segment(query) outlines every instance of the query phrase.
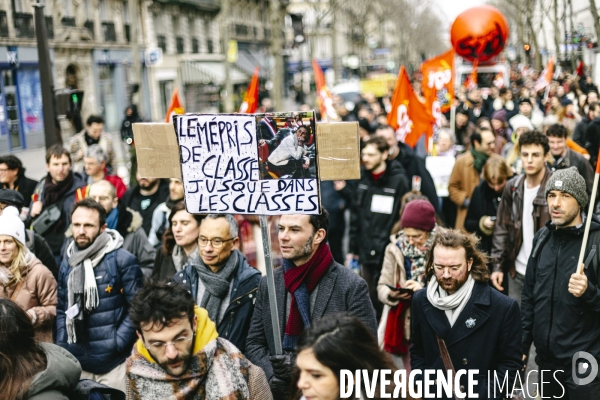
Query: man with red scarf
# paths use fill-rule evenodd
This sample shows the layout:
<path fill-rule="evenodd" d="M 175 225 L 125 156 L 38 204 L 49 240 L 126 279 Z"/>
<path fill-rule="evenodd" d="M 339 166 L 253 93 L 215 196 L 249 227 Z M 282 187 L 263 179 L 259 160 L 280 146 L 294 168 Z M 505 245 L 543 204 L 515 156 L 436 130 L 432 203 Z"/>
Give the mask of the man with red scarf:
<path fill-rule="evenodd" d="M 38 184 L 33 194 L 28 218 L 28 222 L 33 222 L 46 210 L 55 204 L 62 215 L 49 229 L 40 234 L 46 240 L 52 251 L 58 266 L 62 260 L 61 251 L 65 238 L 64 234 L 70 224 L 70 211 L 75 201 L 75 191 L 86 184 L 83 177 L 77 173 L 73 173 L 70 155 L 66 149 L 57 144 L 50 147 L 46 153 L 46 167 L 48 174 Z"/>
<path fill-rule="evenodd" d="M 279 268 L 274 271 L 275 288 L 281 337 L 284 354 L 276 356 L 270 313 L 267 285 L 265 277 L 260 283 L 253 317 L 251 322 L 246 344 L 246 357 L 264 370 L 268 380 L 275 400 L 287 398 L 291 379 L 291 375 L 295 361 L 293 355 L 297 338 L 311 324 L 328 315 L 338 313 L 347 313 L 358 318 L 376 335 L 377 326 L 374 309 L 369 297 L 368 286 L 364 280 L 351 270 L 334 261 L 326 240 L 328 223 L 328 212 L 323 208 L 320 215 L 285 215 L 281 217 L 278 225 L 280 250 L 283 258 L 283 268 Z"/>

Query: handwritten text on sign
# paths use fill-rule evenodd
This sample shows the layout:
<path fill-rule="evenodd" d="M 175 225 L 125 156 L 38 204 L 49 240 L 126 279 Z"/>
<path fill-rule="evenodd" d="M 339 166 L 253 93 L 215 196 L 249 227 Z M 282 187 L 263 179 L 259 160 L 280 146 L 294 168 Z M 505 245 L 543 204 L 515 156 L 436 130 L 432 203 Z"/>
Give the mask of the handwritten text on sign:
<path fill-rule="evenodd" d="M 257 144 L 256 117 L 251 115 L 204 115 L 188 114 L 174 117 L 180 152 L 182 173 L 187 211 L 191 213 L 222 213 L 276 215 L 297 213 L 310 214 L 318 214 L 319 210 L 318 184 L 316 179 L 286 179 L 260 180 Z"/>

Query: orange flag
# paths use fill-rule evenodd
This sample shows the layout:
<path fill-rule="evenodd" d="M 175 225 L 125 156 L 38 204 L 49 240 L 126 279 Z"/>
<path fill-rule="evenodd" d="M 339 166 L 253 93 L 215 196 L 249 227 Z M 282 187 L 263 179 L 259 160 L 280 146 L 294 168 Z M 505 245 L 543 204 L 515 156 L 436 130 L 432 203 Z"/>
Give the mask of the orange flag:
<path fill-rule="evenodd" d="M 596 167 L 596 174 L 600 174 L 600 150 L 599 148 L 598 161 Z"/>
<path fill-rule="evenodd" d="M 318 96 L 317 97 L 320 109 L 321 119 L 337 120 L 338 116 L 333 106 L 333 103 L 331 95 L 326 85 L 325 77 L 323 72 L 317 61 L 313 59 L 312 62 L 315 79 L 316 88 Z"/>
<path fill-rule="evenodd" d="M 184 110 L 180 100 L 178 92 L 178 88 L 175 88 L 173 92 L 172 98 L 168 109 L 166 114 L 165 121 L 166 122 L 172 122 L 172 118 L 175 114 L 179 115 L 180 114 L 184 114 Z"/>
<path fill-rule="evenodd" d="M 240 107 L 239 113 L 255 113 L 258 107 L 259 95 L 259 69 L 260 68 L 256 67 L 253 75 L 248 87 L 248 89 L 245 95 L 244 100 Z"/>
<path fill-rule="evenodd" d="M 433 132 L 432 125 L 435 121 L 431 111 L 427 108 L 427 105 L 421 102 L 415 94 L 404 66 L 402 66 L 399 73 L 392 99 L 392 108 L 387 117 L 387 121 L 390 126 L 396 130 L 397 139 L 413 147 L 414 147 L 422 135 L 426 134 L 428 138 L 432 136 Z"/>
<path fill-rule="evenodd" d="M 451 107 L 454 96 L 454 49 L 451 50 L 423 62 L 421 66 L 421 73 L 423 77 L 422 86 L 422 90 L 425 97 L 430 103 L 435 100 L 439 101 L 442 112 L 447 112 Z"/>
<path fill-rule="evenodd" d="M 541 90 L 546 88 L 552 81 L 553 76 L 554 72 L 554 59 L 550 58 L 545 69 L 541 73 L 533 89 L 537 92 Z"/>

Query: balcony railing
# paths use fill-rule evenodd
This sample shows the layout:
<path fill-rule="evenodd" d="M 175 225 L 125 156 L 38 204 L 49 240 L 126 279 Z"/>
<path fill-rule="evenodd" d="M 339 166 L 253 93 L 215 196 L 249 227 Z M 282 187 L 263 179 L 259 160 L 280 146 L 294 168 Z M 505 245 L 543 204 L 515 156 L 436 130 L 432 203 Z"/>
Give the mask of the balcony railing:
<path fill-rule="evenodd" d="M 93 39 L 95 35 L 94 28 L 94 21 L 92 20 L 87 20 L 86 22 L 85 20 L 83 27 L 88 30 L 90 35 L 92 38 Z"/>
<path fill-rule="evenodd" d="M 76 21 L 75 17 L 63 17 L 61 20 L 61 25 L 67 27 L 76 27 Z"/>
<path fill-rule="evenodd" d="M 110 22 L 102 22 L 102 28 L 104 40 L 106 42 L 116 42 L 116 32 L 114 23 Z"/>
<path fill-rule="evenodd" d="M 25 13 L 14 13 L 14 21 L 16 36 L 18 38 L 34 38 L 35 36 L 33 17 L 33 14 Z"/>
<path fill-rule="evenodd" d="M 9 31 L 7 17 L 7 12 L 3 10 L 1 11 L 0 12 L 0 37 L 8 37 L 9 35 Z"/>

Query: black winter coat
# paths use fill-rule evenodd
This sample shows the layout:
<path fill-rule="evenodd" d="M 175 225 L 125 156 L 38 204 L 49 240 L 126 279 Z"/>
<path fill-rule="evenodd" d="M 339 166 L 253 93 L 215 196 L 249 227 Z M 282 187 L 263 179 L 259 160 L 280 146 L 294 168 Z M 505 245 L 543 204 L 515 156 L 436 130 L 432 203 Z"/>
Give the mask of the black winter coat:
<path fill-rule="evenodd" d="M 590 162 L 593 168 L 595 168 L 597 163 L 598 153 L 600 146 L 600 120 L 596 119 L 589 124 L 587 129 L 585 133 L 585 148 L 588 152 L 590 156 Z"/>
<path fill-rule="evenodd" d="M 572 139 L 578 144 L 583 147 L 585 147 L 585 141 L 587 129 L 592 121 L 587 117 L 589 116 L 584 116 L 580 122 L 576 126 L 573 133 Z"/>
<path fill-rule="evenodd" d="M 52 251 L 44 238 L 31 230 L 26 230 L 26 237 L 27 235 L 26 243 L 27 247 L 42 263 L 45 266 L 50 270 L 55 279 L 58 279 L 59 268 L 53 255 Z"/>
<path fill-rule="evenodd" d="M 359 256 L 360 264 L 376 265 L 381 266 L 385 249 L 388 243 L 392 227 L 398 219 L 402 196 L 409 190 L 405 174 L 401 166 L 397 163 L 391 162 L 384 173 L 376 182 L 373 178 L 371 172 L 361 169 L 361 179 L 358 183 L 354 192 L 351 213 L 350 236 L 350 252 Z M 394 202 L 386 209 L 381 205 L 386 201 Z M 372 211 L 373 207 L 379 207 L 385 212 L 379 212 Z"/>
<path fill-rule="evenodd" d="M 539 365 L 541 360 L 570 366 L 573 355 L 579 351 L 585 351 L 600 359 L 600 289 L 593 265 L 588 258 L 591 248 L 591 242 L 587 244 L 585 258 L 586 264 L 585 273 L 588 278 L 588 287 L 583 296 L 578 298 L 568 292 L 568 285 L 571 275 L 577 271 L 577 263 L 582 243 L 585 224 L 579 228 L 573 227 L 558 229 L 549 221 L 545 227 L 535 234 L 532 249 L 535 249 L 538 239 L 544 230 L 548 229 L 550 233 L 536 257 L 529 258 L 522 296 L 521 308 L 523 316 L 523 354 L 527 354 L 533 340 L 537 354 L 536 361 Z M 590 236 L 600 230 L 600 219 L 594 215 L 591 223 Z"/>
<path fill-rule="evenodd" d="M 412 190 L 412 180 L 413 176 L 419 176 L 421 179 L 421 193 L 426 196 L 435 209 L 436 214 L 441 215 L 439 200 L 432 177 L 426 167 L 425 161 L 421 157 L 417 156 L 412 148 L 404 143 L 399 142 L 400 154 L 393 160 L 400 162 L 404 168 L 408 183 L 409 190 Z"/>
<path fill-rule="evenodd" d="M 492 248 L 492 234 L 486 235 L 480 228 L 480 219 L 485 216 L 496 217 L 498 207 L 501 199 L 502 193 L 497 193 L 489 186 L 485 180 L 482 180 L 480 184 L 475 188 L 469 205 L 465 222 L 465 228 L 468 232 L 475 233 L 480 239 L 480 243 L 479 248 L 490 256 Z"/>
<path fill-rule="evenodd" d="M 521 319 L 518 303 L 484 283 L 476 282 L 470 298 L 452 328 L 444 311 L 435 308 L 429 301 L 425 289 L 417 291 L 414 296 L 411 309 L 412 327 L 411 368 L 423 370 L 428 369 L 445 370 L 437 342 L 436 333 L 445 341 L 453 365 L 457 371 L 461 369 L 472 370 L 479 370 L 479 374 L 474 376 L 478 383 L 474 390 L 479 399 L 502 398 L 498 396 L 488 396 L 488 386 L 492 395 L 492 386 L 488 382 L 488 370 L 493 384 L 495 371 L 500 381 L 508 374 L 508 387 L 512 388 L 517 372 L 522 366 L 522 354 L 519 339 L 521 332 Z M 466 373 L 460 378 L 461 385 L 468 389 Z M 467 325 L 467 320 L 475 324 L 470 329 Z M 497 395 L 502 392 L 497 388 Z M 435 387 L 430 392 L 435 393 Z"/>
<path fill-rule="evenodd" d="M 14 185 L 15 190 L 19 192 L 23 197 L 26 206 L 32 200 L 32 196 L 34 193 L 38 182 L 32 179 L 26 177 L 23 175 L 18 178 Z M 9 188 L 8 184 L 0 184 L 0 188 L 10 189 Z"/>
<path fill-rule="evenodd" d="M 69 344 L 67 340 L 66 321 L 66 312 L 68 305 L 67 281 L 71 268 L 68 263 L 68 257 L 63 259 L 60 269 L 58 283 L 58 298 L 56 322 L 56 343 L 67 350 L 76 357 L 84 371 L 96 374 L 106 374 L 125 361 L 130 354 L 137 337 L 134 327 L 128 314 L 128 310 L 134 295 L 143 286 L 143 277 L 142 272 L 135 256 L 123 249 L 118 249 L 106 255 L 100 263 L 94 268 L 99 298 L 99 305 L 90 313 L 85 313 L 82 328 L 77 330 L 77 343 Z M 108 271 L 108 263 L 114 263 L 119 277 L 113 277 Z M 106 290 L 109 285 L 113 288 Z"/>
<path fill-rule="evenodd" d="M 245 352 L 246 340 L 251 322 L 259 284 L 261 279 L 261 272 L 250 266 L 241 252 L 234 250 L 237 254 L 238 262 L 236 273 L 233 279 L 233 286 L 231 290 L 230 303 L 225 312 L 223 319 L 218 323 L 217 328 L 220 337 L 226 339 L 233 344 L 243 353 Z M 193 265 L 189 265 L 183 270 L 176 273 L 173 277 L 173 281 L 185 285 L 192 295 L 194 299 L 197 299 L 198 291 L 198 281 L 199 277 L 196 269 Z"/>

